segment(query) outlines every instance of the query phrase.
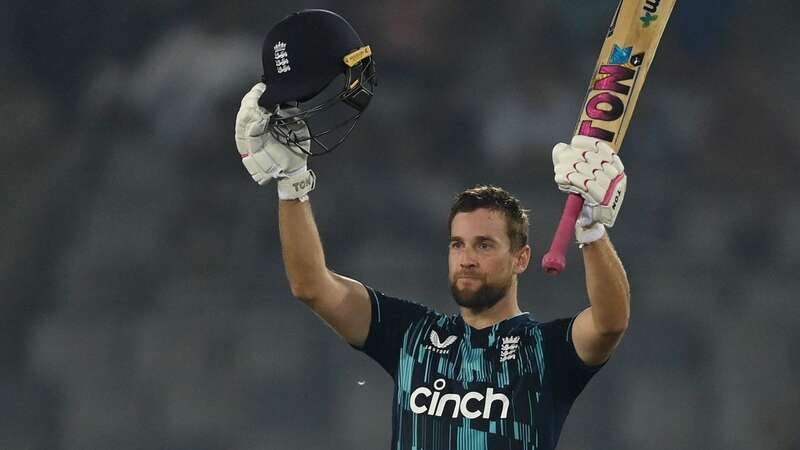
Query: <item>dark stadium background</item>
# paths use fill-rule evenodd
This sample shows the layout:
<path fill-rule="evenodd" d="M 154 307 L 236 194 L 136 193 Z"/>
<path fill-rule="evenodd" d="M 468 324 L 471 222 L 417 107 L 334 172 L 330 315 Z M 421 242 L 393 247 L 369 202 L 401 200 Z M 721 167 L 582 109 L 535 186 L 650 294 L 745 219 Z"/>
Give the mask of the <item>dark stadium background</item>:
<path fill-rule="evenodd" d="M 452 195 L 476 183 L 495 183 L 514 191 L 533 212 L 533 247 L 537 262 L 521 282 L 520 305 L 541 320 L 570 315 L 586 306 L 581 265 L 574 250 L 568 271 L 558 279 L 546 279 L 535 267 L 550 238 L 564 199 L 551 183 L 551 145 L 568 138 L 615 1 L 462 2 L 454 1 L 167 1 L 117 2 L 55 0 L 46 3 L 10 1 L 0 16 L 0 191 L 3 204 L 0 237 L 0 450 L 103 450 L 388 449 L 391 395 L 390 378 L 290 297 L 280 257 L 274 187 L 258 188 L 241 167 L 233 139 L 233 125 L 240 98 L 260 76 L 260 44 L 269 25 L 301 7 L 330 8 L 345 15 L 375 51 L 380 85 L 366 116 L 344 148 L 310 163 L 320 178 L 312 199 L 331 267 L 382 290 L 454 313 L 446 281 L 446 214 Z M 631 327 L 620 349 L 577 401 L 563 431 L 560 449 L 799 449 L 800 293 L 800 165 L 797 4 L 793 1 L 683 0 L 678 4 L 649 77 L 622 155 L 630 176 L 628 199 L 612 235 L 630 276 L 633 291 Z"/>

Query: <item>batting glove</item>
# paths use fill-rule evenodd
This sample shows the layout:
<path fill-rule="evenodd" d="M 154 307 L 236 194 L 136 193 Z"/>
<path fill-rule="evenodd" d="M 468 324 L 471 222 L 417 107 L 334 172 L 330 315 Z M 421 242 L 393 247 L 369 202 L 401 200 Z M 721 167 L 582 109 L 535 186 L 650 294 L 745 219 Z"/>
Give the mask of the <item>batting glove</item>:
<path fill-rule="evenodd" d="M 316 180 L 315 174 L 307 168 L 307 154 L 280 142 L 267 130 L 271 114 L 257 104 L 259 99 L 266 89 L 265 83 L 257 83 L 243 98 L 236 118 L 235 139 L 243 164 L 253 179 L 260 185 L 268 184 L 273 178 L 278 180 L 278 197 L 283 200 L 299 199 L 303 201 L 308 199 L 307 194 L 314 189 Z M 308 128 L 304 122 L 298 120 L 295 127 L 292 131 L 301 138 L 309 136 Z M 282 116 L 297 113 L 292 109 L 279 110 L 275 113 Z M 301 144 L 307 152 L 310 148 L 310 139 Z"/>
<path fill-rule="evenodd" d="M 604 226 L 613 227 L 623 201 L 626 189 L 627 179 L 622 162 L 608 143 L 597 139 L 578 135 L 573 138 L 570 145 L 559 143 L 553 148 L 553 159 L 556 183 L 561 191 L 578 194 L 584 198 L 585 204 L 576 226 L 576 237 L 580 243 L 594 242 L 604 234 Z"/>

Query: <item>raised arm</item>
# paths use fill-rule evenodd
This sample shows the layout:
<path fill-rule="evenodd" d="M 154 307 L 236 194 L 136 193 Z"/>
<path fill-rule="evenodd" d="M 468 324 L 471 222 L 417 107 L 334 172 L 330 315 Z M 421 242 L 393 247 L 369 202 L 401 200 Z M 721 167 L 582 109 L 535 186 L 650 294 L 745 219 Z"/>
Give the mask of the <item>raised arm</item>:
<path fill-rule="evenodd" d="M 319 234 L 314 219 L 309 201 L 289 200 L 281 200 L 279 207 L 280 236 L 284 263 L 292 294 L 307 305 L 349 343 L 358 347 L 362 347 L 367 338 L 371 317 L 371 306 L 366 288 L 359 282 L 332 272 L 327 268 Z"/>
<path fill-rule="evenodd" d="M 628 280 L 621 262 L 608 236 L 604 234 L 601 238 L 582 247 L 587 291 L 591 306 L 579 314 L 573 326 L 572 337 L 577 352 L 583 361 L 590 365 L 595 365 L 605 362 L 619 343 L 628 325 L 630 314 L 630 296 Z"/>
<path fill-rule="evenodd" d="M 630 298 L 628 278 L 606 232 L 606 227 L 613 226 L 625 195 L 627 180 L 623 164 L 610 146 L 603 141 L 582 136 L 575 136 L 570 144 L 557 144 L 553 151 L 553 158 L 556 182 L 562 191 L 579 194 L 585 199 L 584 206 L 575 228 L 576 239 L 582 247 L 586 276 L 586 286 L 591 306 L 578 315 L 572 327 L 572 339 L 579 357 L 588 365 L 597 365 L 606 361 L 619 343 L 628 325 L 630 314 Z"/>
<path fill-rule="evenodd" d="M 265 185 L 275 178 L 278 190 L 280 233 L 284 262 L 292 293 L 307 305 L 349 343 L 361 348 L 366 341 L 371 319 L 371 306 L 366 288 L 356 281 L 333 273 L 327 268 L 321 242 L 308 199 L 308 193 L 314 189 L 316 182 L 316 175 L 306 167 L 307 156 L 303 149 L 279 143 L 267 129 L 270 115 L 257 101 L 266 89 L 264 83 L 258 83 L 244 96 L 236 121 L 236 144 L 245 167 L 258 185 Z M 288 125 L 292 134 L 296 136 L 308 136 L 308 128 L 301 119 Z M 310 142 L 306 139 L 301 145 L 310 146 Z"/>

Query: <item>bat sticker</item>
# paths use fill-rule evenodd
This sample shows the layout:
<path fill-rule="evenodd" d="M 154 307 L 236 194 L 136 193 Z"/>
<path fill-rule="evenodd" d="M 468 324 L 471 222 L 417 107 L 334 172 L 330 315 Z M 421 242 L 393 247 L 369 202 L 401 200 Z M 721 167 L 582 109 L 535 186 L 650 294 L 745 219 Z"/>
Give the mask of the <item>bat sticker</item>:
<path fill-rule="evenodd" d="M 622 48 L 615 44 L 614 43 L 614 48 L 611 54 L 609 59 L 608 64 L 617 65 L 621 65 L 626 64 L 629 60 L 632 53 L 633 47 Z"/>
<path fill-rule="evenodd" d="M 657 20 L 659 16 L 657 15 L 658 7 L 660 3 L 660 0 L 646 0 L 644 7 L 644 15 L 640 19 L 642 23 L 642 28 L 648 28 L 651 24 L 653 22 Z"/>
<path fill-rule="evenodd" d="M 656 15 L 652 14 L 648 12 L 643 16 L 639 18 L 642 22 L 642 27 L 645 28 L 649 27 L 652 22 L 658 19 L 658 15 Z"/>

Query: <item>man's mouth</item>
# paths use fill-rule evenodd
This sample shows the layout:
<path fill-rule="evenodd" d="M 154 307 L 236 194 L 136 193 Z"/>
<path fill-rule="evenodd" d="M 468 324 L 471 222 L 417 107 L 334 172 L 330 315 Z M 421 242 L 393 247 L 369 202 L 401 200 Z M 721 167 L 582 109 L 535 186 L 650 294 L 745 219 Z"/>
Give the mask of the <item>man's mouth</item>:
<path fill-rule="evenodd" d="M 481 273 L 475 272 L 457 272 L 455 277 L 468 277 L 472 278 L 481 276 Z"/>
<path fill-rule="evenodd" d="M 471 275 L 461 274 L 463 275 L 458 275 L 456 276 L 456 280 L 462 280 L 460 279 L 469 280 L 482 280 L 482 277 L 481 277 L 477 275 Z"/>

